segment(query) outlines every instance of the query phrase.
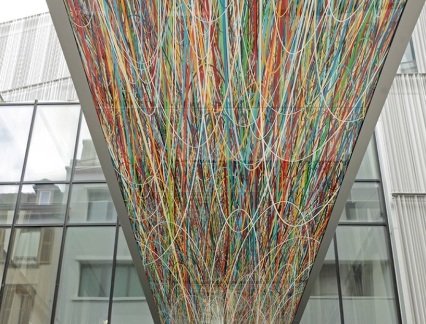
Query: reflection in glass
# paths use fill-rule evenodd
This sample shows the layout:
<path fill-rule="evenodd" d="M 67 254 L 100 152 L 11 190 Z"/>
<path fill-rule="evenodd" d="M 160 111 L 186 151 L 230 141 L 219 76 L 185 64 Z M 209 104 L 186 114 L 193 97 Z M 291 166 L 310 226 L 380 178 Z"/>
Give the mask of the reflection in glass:
<path fill-rule="evenodd" d="M 334 324 L 340 322 L 340 315 L 336 271 L 336 267 L 334 251 L 334 243 L 332 242 L 327 253 L 323 266 L 311 292 L 311 296 L 305 309 L 301 322 L 303 324 L 319 323 L 326 324 Z"/>
<path fill-rule="evenodd" d="M 112 323 L 124 323 L 128 324 L 149 323 L 153 323 L 147 303 L 144 297 L 144 295 L 140 280 L 132 261 L 124 235 L 121 229 L 120 229 L 118 241 L 114 291 L 114 295 L 112 307 Z"/>
<path fill-rule="evenodd" d="M 61 237 L 62 229 L 49 227 L 51 228 L 18 228 L 15 232 L 10 263 L 7 271 L 6 282 L 3 295 L 2 306 L 0 310 L 0 323 L 23 323 L 42 324 L 50 322 L 59 254 L 61 242 Z"/>
<path fill-rule="evenodd" d="M 104 175 L 92 140 L 85 120 L 83 117 L 82 121 L 77 152 L 76 161 L 75 171 L 74 176 L 74 180 L 78 181 L 83 180 L 105 180 Z"/>
<path fill-rule="evenodd" d="M 107 185 L 102 183 L 98 184 L 73 184 L 72 189 L 69 215 L 69 222 L 115 222 L 116 218 L 116 212 Z"/>
<path fill-rule="evenodd" d="M 380 191 L 380 186 L 378 183 L 366 182 L 355 182 L 353 185 L 340 221 L 384 221 L 384 210 L 382 210 Z"/>
<path fill-rule="evenodd" d="M 50 106 L 38 106 L 34 125 L 25 174 L 25 181 L 38 181 L 42 180 L 59 181 L 69 179 L 75 145 L 76 136 L 80 107 L 76 105 Z"/>
<path fill-rule="evenodd" d="M 10 235 L 10 229 L 2 228 L 0 228 L 0 279 L 3 275 L 4 268 L 6 257 L 6 253 L 7 253 Z"/>
<path fill-rule="evenodd" d="M 365 154 L 358 172 L 356 178 L 358 180 L 380 180 L 380 175 L 377 155 L 377 151 L 374 136 L 370 141 Z"/>
<path fill-rule="evenodd" d="M 412 39 L 410 39 L 410 41 L 407 46 L 404 53 L 398 69 L 398 74 L 407 74 L 418 73 L 417 62 L 416 62 Z"/>
<path fill-rule="evenodd" d="M 33 111 L 33 106 L 26 106 L 20 107 L 16 106 L 10 107 L 0 106 L 0 150 L 2 157 L 0 160 L 0 181 L 19 181 L 21 176 L 27 142 Z"/>
<path fill-rule="evenodd" d="M 0 224 L 11 224 L 13 219 L 16 203 L 19 188 L 18 186 L 0 185 Z"/>
<path fill-rule="evenodd" d="M 72 227 L 67 230 L 61 273 L 61 281 L 59 289 L 55 321 L 57 323 L 78 323 L 83 324 L 102 323 L 106 323 L 108 316 L 108 303 L 111 284 L 112 263 L 115 232 L 115 226 L 109 227 Z"/>
<path fill-rule="evenodd" d="M 25 185 L 23 186 L 20 200 L 19 209 L 18 223 L 63 223 L 65 214 L 67 197 L 68 185 L 59 184 L 35 184 L 33 185 Z"/>
<path fill-rule="evenodd" d="M 395 301 L 395 295 L 392 276 L 392 266 L 388 250 L 385 227 L 379 226 L 364 227 L 356 226 L 342 226 L 337 229 L 337 236 L 339 259 L 339 266 L 341 278 L 344 317 L 346 323 L 350 324 L 354 323 L 358 324 L 365 323 L 398 323 Z"/>

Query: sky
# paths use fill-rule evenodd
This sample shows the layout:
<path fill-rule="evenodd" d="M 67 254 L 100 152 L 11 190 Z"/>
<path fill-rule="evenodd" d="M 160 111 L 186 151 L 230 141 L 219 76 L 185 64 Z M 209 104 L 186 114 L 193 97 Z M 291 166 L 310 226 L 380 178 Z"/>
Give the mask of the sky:
<path fill-rule="evenodd" d="M 0 0 L 1 4 L 0 17 L 0 23 L 7 21 L 13 20 L 49 11 L 45 0 Z"/>

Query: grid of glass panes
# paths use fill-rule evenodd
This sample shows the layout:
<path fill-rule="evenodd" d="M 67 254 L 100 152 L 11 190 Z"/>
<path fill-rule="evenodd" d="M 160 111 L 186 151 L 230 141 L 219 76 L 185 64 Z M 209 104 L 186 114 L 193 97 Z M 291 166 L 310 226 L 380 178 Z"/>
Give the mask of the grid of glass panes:
<path fill-rule="evenodd" d="M 302 320 L 303 324 L 317 323 L 330 324 L 334 323 L 357 324 L 370 323 L 385 324 L 401 322 L 394 270 L 389 240 L 389 234 L 376 147 L 374 137 L 370 142 L 343 212 L 333 241 L 330 247 L 306 308 Z"/>
<path fill-rule="evenodd" d="M 142 323 L 148 323 L 152 321 L 137 274 L 132 262 L 125 239 L 117 221 L 117 216 L 86 124 L 79 105 L 75 103 L 45 104 L 0 104 L 0 151 L 2 155 L 0 162 L 0 276 L 2 283 L 0 294 L 0 323 Z"/>
<path fill-rule="evenodd" d="M 122 232 L 117 222 L 117 218 L 93 143 L 78 104 L 64 103 L 60 104 L 42 104 L 0 105 L 0 151 L 3 157 L 0 161 L 0 275 L 2 282 L 0 293 L 0 323 L 151 323 L 149 311 Z M 392 262 L 388 240 L 388 231 L 374 140 L 369 147 L 350 195 L 334 240 L 328 253 L 303 318 L 303 323 L 400 323 Z"/>

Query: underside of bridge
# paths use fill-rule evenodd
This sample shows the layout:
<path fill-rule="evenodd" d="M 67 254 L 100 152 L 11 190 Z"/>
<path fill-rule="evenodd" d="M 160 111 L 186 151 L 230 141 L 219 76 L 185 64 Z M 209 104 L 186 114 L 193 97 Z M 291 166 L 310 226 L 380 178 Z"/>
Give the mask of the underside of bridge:
<path fill-rule="evenodd" d="M 313 281 L 320 268 L 335 230 L 341 211 L 423 2 L 419 0 L 311 0 L 258 0 L 254 1 L 238 0 L 49 0 L 50 10 L 130 248 L 155 321 L 167 323 L 292 323 L 300 320 Z"/>

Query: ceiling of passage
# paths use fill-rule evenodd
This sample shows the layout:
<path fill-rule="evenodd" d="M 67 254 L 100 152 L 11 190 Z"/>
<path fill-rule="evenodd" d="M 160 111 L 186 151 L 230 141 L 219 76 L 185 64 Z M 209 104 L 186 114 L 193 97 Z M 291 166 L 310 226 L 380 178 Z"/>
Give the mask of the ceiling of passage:
<path fill-rule="evenodd" d="M 131 223 L 162 321 L 169 323 L 199 322 L 288 323 L 292 321 L 316 256 L 365 115 L 405 3 L 401 0 L 289 0 L 131 0 L 64 0 L 98 115 L 129 213 Z"/>

